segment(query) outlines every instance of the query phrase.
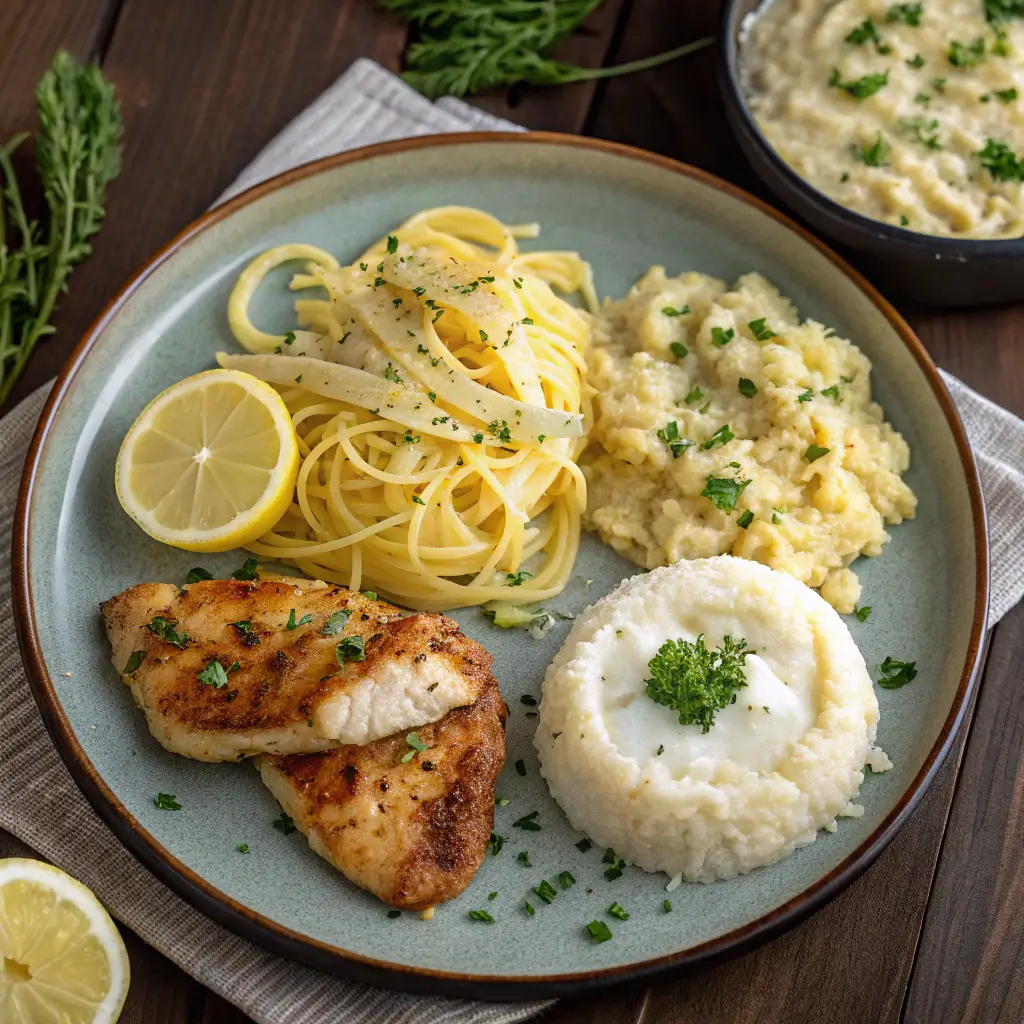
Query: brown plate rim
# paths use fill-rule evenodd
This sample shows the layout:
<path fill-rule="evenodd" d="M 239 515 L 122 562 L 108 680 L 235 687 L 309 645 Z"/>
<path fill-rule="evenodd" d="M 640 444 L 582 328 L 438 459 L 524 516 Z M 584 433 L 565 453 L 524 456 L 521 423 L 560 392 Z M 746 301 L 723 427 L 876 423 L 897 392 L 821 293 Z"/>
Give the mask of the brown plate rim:
<path fill-rule="evenodd" d="M 494 1000 L 540 999 L 572 994 L 614 984 L 646 980 L 660 974 L 692 971 L 739 954 L 788 929 L 838 894 L 872 863 L 918 803 L 942 763 L 965 716 L 977 678 L 988 609 L 988 536 L 978 471 L 960 417 L 934 363 L 901 315 L 853 268 L 802 227 L 761 200 L 708 173 L 662 156 L 610 141 L 555 133 L 473 132 L 395 140 L 349 151 L 296 167 L 255 186 L 199 217 L 148 260 L 119 290 L 84 335 L 60 373 L 44 407 L 26 458 L 17 504 L 12 546 L 14 611 L 19 641 L 29 683 L 47 729 L 77 784 L 113 832 L 153 873 L 199 910 L 236 933 L 276 953 L 360 982 L 427 994 Z M 911 352 L 931 386 L 954 436 L 970 495 L 976 552 L 975 603 L 966 661 L 949 714 L 918 775 L 877 829 L 834 869 L 788 902 L 732 931 L 694 947 L 631 964 L 591 971 L 546 975 L 492 976 L 424 969 L 369 958 L 302 935 L 271 920 L 216 889 L 167 851 L 122 805 L 87 758 L 61 706 L 45 664 L 37 630 L 30 580 L 29 521 L 36 481 L 55 417 L 77 374 L 103 330 L 143 282 L 170 257 L 200 233 L 262 197 L 295 182 L 352 163 L 422 148 L 482 144 L 569 146 L 646 163 L 680 174 L 720 191 L 775 219 L 823 254 L 855 284 L 885 316 Z"/>

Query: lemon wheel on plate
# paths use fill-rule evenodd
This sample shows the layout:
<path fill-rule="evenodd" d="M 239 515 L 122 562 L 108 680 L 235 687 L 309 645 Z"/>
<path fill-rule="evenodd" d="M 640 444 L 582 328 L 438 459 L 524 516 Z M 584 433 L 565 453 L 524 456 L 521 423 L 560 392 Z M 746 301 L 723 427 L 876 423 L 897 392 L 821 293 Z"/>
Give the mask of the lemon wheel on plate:
<path fill-rule="evenodd" d="M 115 471 L 116 494 L 123 508 L 147 534 L 166 544 L 192 551 L 225 551 L 248 544 L 271 529 L 289 507 L 300 460 L 290 413 L 275 389 L 247 373 L 231 370 L 212 370 L 181 380 L 157 396 L 141 413 L 122 442 Z"/>
<path fill-rule="evenodd" d="M 104 908 L 90 890 L 54 866 L 30 859 L 12 858 L 0 860 L 0 1021 L 9 1024 L 111 1024 L 118 1019 L 128 990 L 130 973 L 128 957 L 119 932 Z"/>

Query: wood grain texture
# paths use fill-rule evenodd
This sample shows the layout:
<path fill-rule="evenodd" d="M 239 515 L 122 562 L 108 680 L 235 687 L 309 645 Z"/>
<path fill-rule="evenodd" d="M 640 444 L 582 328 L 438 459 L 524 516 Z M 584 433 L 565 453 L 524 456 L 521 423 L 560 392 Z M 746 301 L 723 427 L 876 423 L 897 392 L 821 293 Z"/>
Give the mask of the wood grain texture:
<path fill-rule="evenodd" d="M 908 995 L 905 1021 L 909 1024 L 929 1024 L 934 1021 L 1007 1022 L 1024 1020 L 1024 762 L 1020 757 L 1024 746 L 1024 606 L 1019 606 L 998 626 L 992 645 L 986 682 L 981 691 L 963 766 Z"/>
<path fill-rule="evenodd" d="M 91 257 L 73 276 L 71 290 L 56 316 L 57 336 L 39 347 L 12 398 L 12 404 L 57 372 L 76 342 L 112 294 L 141 263 L 209 205 L 266 144 L 361 55 L 397 69 L 406 34 L 403 26 L 364 0 L 305 0 L 300 9 L 271 0 L 178 0 L 174 3 L 125 0 L 103 62 L 104 73 L 117 89 L 125 121 L 124 167 L 111 189 L 106 220 Z"/>

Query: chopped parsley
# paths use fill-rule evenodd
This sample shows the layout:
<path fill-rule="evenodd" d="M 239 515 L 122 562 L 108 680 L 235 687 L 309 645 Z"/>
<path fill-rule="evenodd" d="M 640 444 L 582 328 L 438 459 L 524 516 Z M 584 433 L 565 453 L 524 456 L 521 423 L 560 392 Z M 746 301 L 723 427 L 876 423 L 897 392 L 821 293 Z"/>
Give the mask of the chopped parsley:
<path fill-rule="evenodd" d="M 557 877 L 561 889 L 566 890 L 576 884 L 576 878 L 568 871 L 561 871 Z"/>
<path fill-rule="evenodd" d="M 812 443 L 807 449 L 805 453 L 805 457 L 808 462 L 812 463 L 826 455 L 830 452 L 830 448 L 820 446 Z"/>
<path fill-rule="evenodd" d="M 243 565 L 232 573 L 232 578 L 241 581 L 253 581 L 259 579 L 258 568 L 259 562 L 257 557 L 249 557 L 244 561 Z"/>
<path fill-rule="evenodd" d="M 506 444 L 512 441 L 511 433 L 507 421 L 494 419 L 488 425 L 488 429 L 491 434 L 502 443 Z"/>
<path fill-rule="evenodd" d="M 529 706 L 536 706 L 538 702 L 536 698 L 531 695 L 525 694 L 521 696 L 520 701 L 523 704 Z"/>
<path fill-rule="evenodd" d="M 150 632 L 180 649 L 186 649 L 190 637 L 184 633 L 178 633 L 175 629 L 176 621 L 162 616 L 156 616 L 145 626 Z"/>
<path fill-rule="evenodd" d="M 1006 143 L 988 138 L 985 147 L 977 154 L 983 167 L 987 169 L 993 178 L 998 181 L 1024 181 L 1024 159 L 1018 158 Z"/>
<path fill-rule="evenodd" d="M 537 439 L 539 443 L 543 443 L 546 437 L 546 435 L 542 433 L 540 434 L 539 434 Z"/>
<path fill-rule="evenodd" d="M 557 896 L 557 890 L 546 880 L 542 880 L 540 884 L 534 888 L 534 892 L 546 903 L 551 904 Z"/>
<path fill-rule="evenodd" d="M 620 920 L 624 921 L 629 919 L 630 915 L 622 906 L 619 902 L 614 902 L 607 910 L 608 914 Z"/>
<path fill-rule="evenodd" d="M 625 861 L 621 858 L 615 855 L 613 851 L 609 851 L 612 855 L 612 859 L 609 866 L 604 872 L 604 878 L 609 881 L 613 881 L 622 876 L 625 866 Z M 605 859 L 607 862 L 607 853 Z"/>
<path fill-rule="evenodd" d="M 702 450 L 710 450 L 717 445 L 723 446 L 734 438 L 735 434 L 730 429 L 727 423 L 720 427 L 716 432 L 701 445 Z"/>
<path fill-rule="evenodd" d="M 854 80 L 842 81 L 838 68 L 834 68 L 827 83 L 830 88 L 839 88 L 858 100 L 863 100 L 875 94 L 888 83 L 888 73 L 866 75 Z"/>
<path fill-rule="evenodd" d="M 810 401 L 815 396 L 812 388 L 808 388 L 796 398 L 799 403 L 805 403 Z"/>
<path fill-rule="evenodd" d="M 162 810 L 173 811 L 181 810 L 182 808 L 175 795 L 164 793 L 159 793 L 153 802 L 157 808 Z"/>
<path fill-rule="evenodd" d="M 522 283 L 522 278 L 513 278 L 513 282 L 514 286 L 518 289 L 522 289 L 523 284 Z"/>
<path fill-rule="evenodd" d="M 285 628 L 290 631 L 313 622 L 314 618 L 312 614 L 308 613 L 304 615 L 297 622 L 295 615 L 295 609 L 292 607 Z"/>
<path fill-rule="evenodd" d="M 473 920 L 491 924 L 495 923 L 495 921 L 491 914 L 485 910 L 479 909 L 468 911 L 468 917 Z"/>
<path fill-rule="evenodd" d="M 360 270 L 365 272 L 368 268 L 368 266 L 365 262 L 361 262 L 359 265 Z"/>
<path fill-rule="evenodd" d="M 715 713 L 736 701 L 738 691 L 747 685 L 743 670 L 746 656 L 752 652 L 746 650 L 746 640 L 734 641 L 730 635 L 725 635 L 721 646 L 709 651 L 704 642 L 704 635 L 700 634 L 694 642 L 679 639 L 666 641 L 647 665 L 652 677 L 645 681 L 645 693 L 653 701 L 678 713 L 678 720 L 680 725 L 701 725 L 702 733 L 707 734 L 713 725 Z"/>
<path fill-rule="evenodd" d="M 925 65 L 926 61 L 920 54 L 916 54 L 913 58 L 905 60 L 905 63 L 912 68 L 919 69 Z"/>
<path fill-rule="evenodd" d="M 244 854 L 248 853 L 250 849 L 248 844 L 241 844 L 236 848 L 238 852 Z"/>
<path fill-rule="evenodd" d="M 751 480 L 742 481 L 728 478 L 720 478 L 709 476 L 700 496 L 710 499 L 717 508 L 723 511 L 730 512 L 734 510 L 738 500 L 744 489 L 750 484 Z"/>
<path fill-rule="evenodd" d="M 833 398 L 837 403 L 841 402 L 841 391 L 840 386 L 837 384 L 824 389 L 819 393 L 823 396 Z"/>
<path fill-rule="evenodd" d="M 610 940 L 613 936 L 611 930 L 605 922 L 599 920 L 595 920 L 584 926 L 588 935 L 595 944 L 604 942 Z"/>
<path fill-rule="evenodd" d="M 1004 90 L 998 90 L 993 93 L 1000 101 L 1006 104 L 1013 102 L 1018 98 L 1018 90 L 1014 87 Z"/>
<path fill-rule="evenodd" d="M 296 341 L 296 336 L 294 332 L 288 331 L 283 337 L 283 341 L 285 345 L 291 345 Z"/>
<path fill-rule="evenodd" d="M 199 582 L 213 579 L 212 574 L 202 567 L 193 567 L 188 573 L 185 580 L 186 584 L 193 584 Z"/>
<path fill-rule="evenodd" d="M 775 525 L 779 525 L 781 521 L 781 516 L 785 514 L 785 509 L 780 507 L 773 507 L 772 512 L 772 523 Z"/>
<path fill-rule="evenodd" d="M 214 660 L 209 663 L 205 669 L 197 674 L 197 680 L 202 683 L 217 689 L 227 688 L 228 682 L 227 673 L 219 660 Z"/>
<path fill-rule="evenodd" d="M 401 911 L 394 909 L 388 911 L 387 914 L 388 919 L 393 920 L 400 918 L 402 915 Z"/>
<path fill-rule="evenodd" d="M 533 917 L 535 914 L 535 910 L 533 906 L 526 900 L 525 904 L 525 909 L 528 916 Z"/>
<path fill-rule="evenodd" d="M 446 415 L 445 416 L 433 417 L 431 421 L 432 425 L 440 425 L 445 423 L 449 421 L 450 417 Z"/>
<path fill-rule="evenodd" d="M 482 433 L 479 432 L 473 435 L 473 439 L 474 443 L 478 444 L 482 443 L 484 438 Z"/>
<path fill-rule="evenodd" d="M 527 773 L 526 770 L 525 763 L 523 759 L 518 759 L 515 763 L 514 767 L 516 771 L 520 776 L 525 777 Z"/>
<path fill-rule="evenodd" d="M 580 852 L 586 853 L 592 848 L 592 844 L 590 840 L 586 838 L 579 840 L 575 845 Z"/>
<path fill-rule="evenodd" d="M 509 798 L 503 797 L 496 797 L 495 804 L 502 807 L 507 806 L 510 802 Z"/>
<path fill-rule="evenodd" d="M 423 286 L 419 286 L 414 288 L 413 289 L 413 294 L 417 297 L 422 297 L 426 290 Z"/>
<path fill-rule="evenodd" d="M 672 353 L 679 359 L 685 358 L 688 354 L 688 349 L 686 345 L 681 342 L 672 342 L 669 347 Z"/>
<path fill-rule="evenodd" d="M 744 529 L 747 529 L 754 519 L 754 514 L 751 510 L 747 509 L 737 518 L 737 525 Z"/>
<path fill-rule="evenodd" d="M 659 748 L 656 752 L 656 756 L 661 756 L 664 752 L 665 749 L 664 744 L 659 744 Z"/>
<path fill-rule="evenodd" d="M 947 80 L 945 77 L 936 77 L 932 79 L 931 84 L 933 89 L 938 92 L 944 92 L 945 85 Z"/>
<path fill-rule="evenodd" d="M 528 851 L 523 850 L 517 854 L 516 861 L 521 865 L 528 868 L 532 867 L 529 857 Z"/>
<path fill-rule="evenodd" d="M 293 834 L 296 830 L 296 827 L 292 818 L 282 811 L 278 818 L 274 819 L 272 823 L 273 828 L 285 835 Z"/>
<path fill-rule="evenodd" d="M 738 390 L 740 394 L 747 398 L 752 398 L 759 392 L 756 386 L 751 379 L 741 377 L 738 381 Z"/>
<path fill-rule="evenodd" d="M 919 3 L 901 3 L 891 6 L 886 12 L 886 22 L 901 22 L 912 27 L 919 27 L 923 6 Z"/>
<path fill-rule="evenodd" d="M 684 402 L 689 405 L 695 404 L 703 398 L 703 392 L 699 387 L 695 386 L 684 398 Z"/>
<path fill-rule="evenodd" d="M 520 586 L 526 581 L 532 578 L 533 574 L 526 570 L 520 570 L 514 573 L 506 573 L 505 585 L 511 587 L 516 587 Z"/>
<path fill-rule="evenodd" d="M 412 435 L 406 432 L 403 437 L 403 443 L 407 444 L 411 444 L 420 443 L 421 439 L 421 435 Z"/>
<path fill-rule="evenodd" d="M 412 497 L 412 502 L 422 506 L 426 506 L 426 502 L 419 496 L 414 494 Z"/>
<path fill-rule="evenodd" d="M 411 761 L 416 754 L 429 749 L 429 745 L 422 742 L 417 732 L 410 732 L 406 737 L 406 742 L 410 749 L 401 757 L 401 763 L 407 763 Z"/>
<path fill-rule="evenodd" d="M 481 342 L 486 342 L 489 340 L 489 336 L 484 330 L 480 329 L 479 334 Z"/>
<path fill-rule="evenodd" d="M 665 427 L 657 430 L 656 435 L 670 450 L 674 459 L 679 458 L 687 449 L 696 443 L 681 437 L 678 430 L 677 422 L 673 420 L 668 422 Z"/>
<path fill-rule="evenodd" d="M 384 372 L 384 377 L 389 380 L 396 383 L 402 383 L 403 380 L 394 368 L 391 362 L 388 362 L 387 366 Z"/>
<path fill-rule="evenodd" d="M 519 828 L 526 831 L 541 831 L 541 826 L 536 820 L 539 815 L 539 811 L 535 810 L 523 816 L 513 823 L 513 827 Z"/>
<path fill-rule="evenodd" d="M 881 666 L 881 675 L 877 681 L 879 686 L 886 689 L 897 689 L 911 682 L 917 676 L 916 661 L 907 662 L 899 661 L 887 656 Z"/>
<path fill-rule="evenodd" d="M 855 159 L 867 166 L 878 167 L 887 166 L 891 145 L 885 141 L 880 131 L 878 132 L 874 143 L 870 146 L 853 145 L 853 154 Z"/>
<path fill-rule="evenodd" d="M 249 647 L 254 646 L 259 643 L 259 637 L 256 633 L 250 620 L 243 620 L 229 624 L 240 633 L 240 640 L 244 645 Z"/>
<path fill-rule="evenodd" d="M 136 672 L 146 658 L 146 650 L 137 650 L 133 651 L 122 672 L 123 675 L 128 675 Z"/>
<path fill-rule="evenodd" d="M 747 326 L 751 331 L 755 339 L 759 341 L 765 341 L 777 336 L 766 324 L 766 318 L 760 318 L 749 322 Z"/>
<path fill-rule="evenodd" d="M 731 341 L 735 337 L 735 332 L 733 328 L 724 329 L 720 327 L 712 327 L 711 332 L 712 344 L 718 347 L 723 347 Z"/>
<path fill-rule="evenodd" d="M 919 116 L 911 118 L 902 118 L 898 123 L 899 130 L 915 139 L 929 149 L 938 150 L 942 148 L 937 136 L 939 125 L 937 120 Z"/>
<path fill-rule="evenodd" d="M 666 317 L 675 317 L 687 314 L 691 311 L 689 305 L 684 305 L 680 310 L 670 306 L 663 307 L 661 311 Z"/>
<path fill-rule="evenodd" d="M 984 38 L 979 37 L 968 44 L 963 44 L 955 40 L 951 41 L 947 55 L 948 61 L 952 66 L 960 68 L 975 66 L 984 60 L 986 51 Z"/>
<path fill-rule="evenodd" d="M 398 237 L 390 235 L 387 238 L 387 251 L 389 254 L 393 254 L 397 251 L 398 243 Z"/>
<path fill-rule="evenodd" d="M 351 616 L 351 611 L 347 609 L 342 609 L 332 613 L 327 619 L 321 628 L 320 634 L 326 636 L 335 635 L 341 632 L 347 624 Z"/>
<path fill-rule="evenodd" d="M 347 661 L 363 661 L 366 657 L 365 642 L 362 636 L 351 636 L 345 638 L 336 645 L 336 658 L 339 664 L 343 666 Z"/>
<path fill-rule="evenodd" d="M 505 836 L 491 832 L 490 834 L 489 843 L 491 854 L 496 856 L 501 850 L 505 842 Z"/>
<path fill-rule="evenodd" d="M 366 590 L 361 592 L 363 596 L 369 599 L 374 601 L 378 600 L 378 594 L 371 590 Z"/>
<path fill-rule="evenodd" d="M 865 622 L 869 617 L 872 610 L 872 606 L 865 606 L 861 607 L 855 607 L 854 613 L 861 622 Z"/>
<path fill-rule="evenodd" d="M 885 44 L 873 21 L 868 18 L 855 27 L 845 38 L 845 42 L 855 45 L 862 45 L 869 42 L 873 43 L 877 52 L 884 55 L 891 51 L 891 47 Z"/>

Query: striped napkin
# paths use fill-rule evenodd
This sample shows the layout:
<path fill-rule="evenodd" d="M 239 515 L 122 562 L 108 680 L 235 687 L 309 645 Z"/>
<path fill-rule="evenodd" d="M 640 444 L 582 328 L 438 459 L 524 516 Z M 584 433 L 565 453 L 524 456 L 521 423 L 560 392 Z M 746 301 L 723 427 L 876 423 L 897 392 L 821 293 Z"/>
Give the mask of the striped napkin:
<path fill-rule="evenodd" d="M 509 1024 L 534 1016 L 551 1003 L 495 1004 L 410 996 L 349 983 L 275 956 L 221 928 L 175 895 L 136 861 L 105 826 L 72 781 L 46 733 L 26 682 L 12 629 L 0 635 L 0 825 L 93 889 L 116 918 L 194 977 L 262 1024 Z M 372 61 L 360 60 L 256 157 L 220 200 L 296 165 L 354 147 L 401 137 L 471 130 L 509 130 L 517 127 L 453 99 L 430 103 Z M 1024 422 L 973 392 L 954 377 L 944 374 L 978 458 L 988 508 L 992 554 L 992 625 L 1024 594 Z M 31 435 L 50 385 L 34 392 L 0 422 L 0 621 L 12 621 L 10 539 L 19 476 Z"/>

